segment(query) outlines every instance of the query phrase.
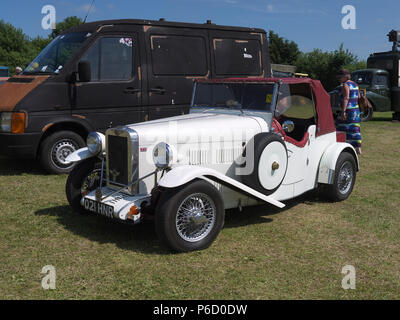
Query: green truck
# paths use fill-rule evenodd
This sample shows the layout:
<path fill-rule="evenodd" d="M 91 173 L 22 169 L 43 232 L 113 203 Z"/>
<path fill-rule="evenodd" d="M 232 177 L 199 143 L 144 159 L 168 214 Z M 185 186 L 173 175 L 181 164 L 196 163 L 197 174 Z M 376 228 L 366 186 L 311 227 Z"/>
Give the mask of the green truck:
<path fill-rule="evenodd" d="M 371 119 L 374 111 L 384 112 L 387 111 L 393 111 L 393 120 L 400 121 L 400 54 L 399 50 L 400 42 L 400 31 L 393 30 L 388 34 L 389 42 L 393 42 L 393 46 L 392 51 L 384 52 L 372 53 L 367 60 L 367 69 L 359 70 L 354 71 L 351 75 L 352 80 L 359 84 L 360 89 L 366 91 L 366 96 L 371 103 L 373 108 L 362 114 L 362 121 L 367 121 Z M 332 104 L 334 109 L 334 113 L 340 112 L 340 104 L 337 100 Z"/>

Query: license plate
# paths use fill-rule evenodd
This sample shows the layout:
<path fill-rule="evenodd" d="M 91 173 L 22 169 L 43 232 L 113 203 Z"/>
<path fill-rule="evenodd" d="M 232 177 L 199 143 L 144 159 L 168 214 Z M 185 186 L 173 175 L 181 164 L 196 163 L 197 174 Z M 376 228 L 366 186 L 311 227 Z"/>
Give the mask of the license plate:
<path fill-rule="evenodd" d="M 114 218 L 114 209 L 113 207 L 100 202 L 95 201 L 87 198 L 85 198 L 84 201 L 84 206 L 86 210 L 103 215 L 109 218 Z"/>

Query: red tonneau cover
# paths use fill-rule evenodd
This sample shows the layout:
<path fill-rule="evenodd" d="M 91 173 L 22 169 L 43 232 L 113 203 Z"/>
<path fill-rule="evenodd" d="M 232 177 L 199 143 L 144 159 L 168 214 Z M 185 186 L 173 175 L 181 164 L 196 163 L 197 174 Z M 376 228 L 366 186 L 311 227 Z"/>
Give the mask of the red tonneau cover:
<path fill-rule="evenodd" d="M 277 83 L 281 81 L 286 84 L 309 84 L 313 91 L 315 98 L 316 107 L 317 115 L 317 136 L 337 131 L 336 130 L 332 110 L 330 102 L 330 97 L 323 87 L 319 80 L 315 80 L 308 78 L 228 78 L 226 79 L 197 79 L 196 82 L 207 83 L 224 83 L 228 82 L 249 83 Z"/>

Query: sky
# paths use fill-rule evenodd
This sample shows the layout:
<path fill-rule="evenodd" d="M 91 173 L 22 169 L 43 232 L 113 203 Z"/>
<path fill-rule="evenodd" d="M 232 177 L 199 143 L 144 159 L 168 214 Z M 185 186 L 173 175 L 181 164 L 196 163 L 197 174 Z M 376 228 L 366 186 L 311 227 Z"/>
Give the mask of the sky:
<path fill-rule="evenodd" d="M 88 17 L 87 21 L 128 18 L 157 20 L 162 17 L 169 21 L 204 23 L 209 20 L 219 25 L 225 25 L 261 28 L 265 30 L 272 30 L 281 36 L 297 43 L 301 51 L 308 52 L 316 48 L 326 51 L 338 49 L 341 43 L 361 59 L 366 59 L 370 53 L 391 50 L 391 46 L 386 35 L 392 29 L 400 29 L 400 22 L 398 16 L 400 9 L 400 1 L 396 0 L 323 0 L 170 0 L 95 0 L 93 8 Z M 22 30 L 31 37 L 48 35 L 51 31 L 42 29 L 42 8 L 46 5 L 53 5 L 56 10 L 56 20 L 61 21 L 66 17 L 75 15 L 84 19 L 92 0 L 79 1 L 75 0 L 1 0 L 0 19 L 10 23 Z M 342 29 L 342 19 L 347 15 L 342 13 L 342 8 L 346 5 L 352 5 L 355 9 L 356 29 Z"/>

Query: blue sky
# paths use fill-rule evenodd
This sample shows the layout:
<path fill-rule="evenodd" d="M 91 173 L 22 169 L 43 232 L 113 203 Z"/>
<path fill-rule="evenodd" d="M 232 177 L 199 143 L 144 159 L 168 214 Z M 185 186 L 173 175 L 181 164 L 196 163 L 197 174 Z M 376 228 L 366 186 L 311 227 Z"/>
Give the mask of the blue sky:
<path fill-rule="evenodd" d="M 171 21 L 178 21 L 204 23 L 208 18 L 219 25 L 226 25 L 256 27 L 274 31 L 280 35 L 297 43 L 302 51 L 310 51 L 315 48 L 330 51 L 338 48 L 341 43 L 360 58 L 365 59 L 371 52 L 391 50 L 391 45 L 387 40 L 386 34 L 392 29 L 400 29 L 400 22 L 398 16 L 400 9 L 400 1 L 396 0 L 333 0 L 329 1 L 313 0 L 147 0 L 95 0 L 94 8 L 88 17 L 88 21 L 125 18 L 154 19 L 165 18 Z M 41 12 L 43 6 L 50 4 L 55 6 L 57 15 L 57 21 L 62 21 L 66 16 L 77 15 L 83 19 L 92 0 L 79 1 L 75 0 L 1 0 L 0 18 L 22 29 L 27 34 L 33 37 L 38 35 L 47 36 L 50 31 L 45 31 L 40 27 L 43 16 Z M 343 5 L 353 5 L 356 10 L 356 30 L 342 30 L 341 21 L 344 16 L 341 12 Z"/>

